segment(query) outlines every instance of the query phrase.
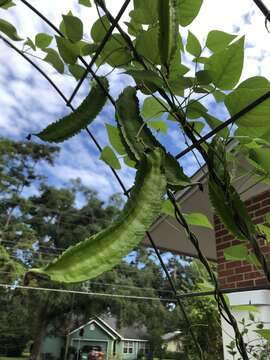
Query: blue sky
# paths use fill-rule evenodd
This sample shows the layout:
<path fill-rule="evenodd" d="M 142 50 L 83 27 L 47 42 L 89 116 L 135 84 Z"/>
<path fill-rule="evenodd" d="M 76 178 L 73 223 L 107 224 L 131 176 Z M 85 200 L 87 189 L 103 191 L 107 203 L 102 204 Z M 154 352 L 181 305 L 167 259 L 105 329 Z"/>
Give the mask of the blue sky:
<path fill-rule="evenodd" d="M 33 133 L 41 130 L 48 124 L 69 112 L 62 101 L 46 81 L 20 57 L 0 41 L 0 85 L 1 89 L 0 106 L 0 134 L 12 139 L 23 140 L 29 132 Z M 252 1 L 246 0 L 231 1 L 205 0 L 200 15 L 189 28 L 202 42 L 206 39 L 207 33 L 211 30 L 221 30 L 229 32 L 236 32 L 240 35 L 246 34 L 246 57 L 242 80 L 250 76 L 259 75 L 270 77 L 269 55 L 270 36 L 264 26 L 264 18 Z M 61 151 L 53 168 L 43 164 L 39 168 L 47 175 L 49 183 L 59 186 L 63 186 L 72 178 L 80 177 L 85 185 L 97 190 L 103 199 L 107 199 L 110 194 L 121 191 L 110 170 L 99 158 L 98 152 L 86 133 L 82 133 L 60 145 Z M 75 15 L 80 13 L 84 22 L 85 38 L 90 40 L 90 25 L 96 18 L 95 10 L 77 6 L 77 0 L 56 1 L 52 0 L 36 0 L 31 2 L 57 25 L 61 22 L 61 15 L 71 10 Z M 19 5 L 8 11 L 0 10 L 0 16 L 16 24 L 22 37 L 34 38 L 34 34 L 47 30 L 44 24 L 21 3 L 17 1 Z M 114 121 L 114 110 L 109 104 L 97 118 L 91 129 L 103 147 L 108 143 L 104 123 Z M 71 76 L 57 74 L 49 65 L 38 61 L 39 65 L 47 72 L 68 97 L 76 84 Z M 169 149 L 174 154 L 183 149 L 185 145 L 174 124 L 169 135 L 158 135 L 160 139 Z M 111 93 L 115 98 L 131 79 L 126 76 L 115 73 L 110 76 Z M 189 176 L 198 168 L 195 158 L 191 155 L 182 159 L 181 164 Z M 124 166 L 119 173 L 127 187 L 131 187 L 134 177 L 134 171 Z M 212 114 L 222 119 L 226 118 L 227 114 L 222 107 L 214 107 L 213 102 L 210 98 L 206 100 Z M 89 80 L 85 82 L 74 102 L 74 107 L 79 104 L 89 89 Z M 120 0 L 108 2 L 112 12 L 116 14 L 122 4 Z M 185 40 L 187 34 L 187 29 L 183 29 L 182 35 Z M 128 11 L 123 20 L 128 20 Z M 264 2 L 270 7 L 270 1 Z M 32 141 L 38 141 L 33 136 Z M 31 191 L 37 190 L 33 187 Z"/>

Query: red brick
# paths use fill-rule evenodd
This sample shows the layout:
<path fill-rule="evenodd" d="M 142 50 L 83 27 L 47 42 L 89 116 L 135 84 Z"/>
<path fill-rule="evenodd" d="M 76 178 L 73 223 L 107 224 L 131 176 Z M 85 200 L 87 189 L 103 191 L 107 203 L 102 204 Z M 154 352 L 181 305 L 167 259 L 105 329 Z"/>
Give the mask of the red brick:
<path fill-rule="evenodd" d="M 235 282 L 243 280 L 243 274 L 235 274 L 237 275 L 228 276 L 227 279 L 228 282 L 232 282 L 237 281 Z"/>
<path fill-rule="evenodd" d="M 232 244 L 231 242 L 227 242 L 225 243 L 217 244 L 216 247 L 217 250 L 220 250 L 225 249 L 231 246 Z"/>
<path fill-rule="evenodd" d="M 266 199 L 262 201 L 261 206 L 265 206 L 270 205 L 270 198 L 266 198 Z"/>
<path fill-rule="evenodd" d="M 226 283 L 224 287 L 223 285 L 223 288 L 230 289 L 235 289 L 236 287 L 236 283 Z"/>
<path fill-rule="evenodd" d="M 223 229 L 221 230 L 216 232 L 216 234 L 215 234 L 217 238 L 227 234 L 229 232 L 225 229 Z"/>
<path fill-rule="evenodd" d="M 254 285 L 254 280 L 245 280 L 237 282 L 237 286 L 238 288 L 241 287 L 245 287 L 243 288 L 248 287 L 253 287 Z"/>
<path fill-rule="evenodd" d="M 231 275 L 235 274 L 234 273 L 234 269 L 232 269 L 228 270 L 220 271 L 218 275 L 220 276 L 218 277 L 223 277 Z"/>
<path fill-rule="evenodd" d="M 226 263 L 226 267 L 227 269 L 236 268 L 234 267 L 240 266 L 241 263 L 238 261 L 230 261 L 232 262 L 228 262 Z"/>
<path fill-rule="evenodd" d="M 262 200 L 264 200 L 270 196 L 270 195 L 269 191 L 265 191 L 267 192 L 264 192 L 260 194 L 259 194 L 251 199 L 252 201 L 252 203 L 258 202 Z"/>
<path fill-rule="evenodd" d="M 268 282 L 266 278 L 262 278 L 260 279 L 256 279 L 255 281 L 255 285 L 258 286 L 265 285 L 269 285 Z"/>
<path fill-rule="evenodd" d="M 225 269 L 225 263 L 219 263 L 217 264 L 218 268 L 218 272 L 219 272 Z"/>
<path fill-rule="evenodd" d="M 250 265 L 242 265 L 239 267 L 237 267 L 234 269 L 236 274 L 239 273 L 244 273 L 251 272 L 252 270 L 252 266 Z"/>
<path fill-rule="evenodd" d="M 260 217 L 256 218 L 252 218 L 253 222 L 256 224 L 260 224 L 264 223 L 264 218 L 263 217 Z"/>
<path fill-rule="evenodd" d="M 256 204 L 251 204 L 251 205 L 247 207 L 248 212 L 250 213 L 254 210 L 260 209 L 261 208 L 261 204 L 259 203 L 254 203 Z M 270 204 L 270 199 L 269 201 L 269 206 Z"/>
<path fill-rule="evenodd" d="M 270 206 L 267 206 L 262 208 L 254 213 L 256 214 L 254 215 L 259 216 L 264 215 L 268 212 L 270 211 Z"/>
<path fill-rule="evenodd" d="M 244 274 L 244 276 L 245 280 L 258 279 L 262 277 L 262 274 L 260 272 L 256 271 L 252 272 L 249 272 Z"/>

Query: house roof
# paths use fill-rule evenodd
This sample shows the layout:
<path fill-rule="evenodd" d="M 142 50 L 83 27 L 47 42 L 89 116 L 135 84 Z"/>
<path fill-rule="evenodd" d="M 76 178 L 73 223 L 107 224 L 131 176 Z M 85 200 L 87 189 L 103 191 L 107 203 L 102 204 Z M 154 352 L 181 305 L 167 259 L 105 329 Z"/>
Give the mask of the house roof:
<path fill-rule="evenodd" d="M 148 335 L 147 330 L 145 326 L 134 323 L 133 325 L 128 327 L 124 327 L 118 330 L 118 331 L 121 335 L 123 339 L 137 339 L 144 340 L 148 338 Z M 116 329 L 117 329 L 117 319 L 113 317 L 105 317 L 104 320 L 111 328 Z"/>
<path fill-rule="evenodd" d="M 147 335 L 147 330 L 145 326 L 140 326 L 137 324 L 128 327 L 124 327 L 117 331 L 117 319 L 113 317 L 107 316 L 101 317 L 95 316 L 86 323 L 75 329 L 68 334 L 70 335 L 85 327 L 93 323 L 97 324 L 100 327 L 110 336 L 114 339 L 129 340 L 147 340 L 148 336 Z"/>

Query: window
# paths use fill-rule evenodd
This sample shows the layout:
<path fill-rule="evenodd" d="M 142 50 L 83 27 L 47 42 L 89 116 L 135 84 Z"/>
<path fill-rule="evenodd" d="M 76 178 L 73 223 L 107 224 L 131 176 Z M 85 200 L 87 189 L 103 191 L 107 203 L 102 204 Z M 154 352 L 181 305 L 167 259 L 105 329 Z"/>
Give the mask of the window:
<path fill-rule="evenodd" d="M 133 342 L 131 341 L 124 341 L 123 349 L 123 353 L 127 354 L 128 353 L 133 353 Z"/>
<path fill-rule="evenodd" d="M 140 352 L 144 354 L 148 354 L 149 350 L 149 344 L 146 342 L 140 342 L 139 349 Z"/>

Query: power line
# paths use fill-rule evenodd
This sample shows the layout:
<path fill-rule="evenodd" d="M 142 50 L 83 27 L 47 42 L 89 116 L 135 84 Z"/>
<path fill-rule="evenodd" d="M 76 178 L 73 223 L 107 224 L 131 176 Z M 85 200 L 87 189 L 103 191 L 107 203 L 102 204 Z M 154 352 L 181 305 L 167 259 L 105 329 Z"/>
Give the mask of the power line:
<path fill-rule="evenodd" d="M 129 295 L 118 294 L 108 293 L 88 292 L 75 290 L 57 289 L 47 288 L 42 287 L 22 286 L 23 285 L 6 284 L 0 283 L 0 287 L 8 289 L 12 289 L 15 290 L 16 288 L 23 289 L 40 291 L 44 291 L 62 293 L 70 293 L 84 295 L 101 297 L 120 298 L 126 299 L 129 300 L 144 300 L 153 301 L 172 302 L 176 302 L 176 299 L 157 297 Z"/>

